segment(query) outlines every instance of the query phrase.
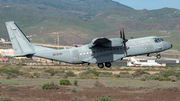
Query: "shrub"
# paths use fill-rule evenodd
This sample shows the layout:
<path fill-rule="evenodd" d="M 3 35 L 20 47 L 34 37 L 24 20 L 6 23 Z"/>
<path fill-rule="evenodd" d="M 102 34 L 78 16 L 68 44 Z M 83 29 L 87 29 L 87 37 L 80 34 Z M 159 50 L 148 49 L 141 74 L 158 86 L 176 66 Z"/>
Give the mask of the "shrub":
<path fill-rule="evenodd" d="M 75 88 L 74 88 L 70 91 L 73 92 L 77 92 Z"/>
<path fill-rule="evenodd" d="M 35 73 L 32 75 L 38 78 L 40 75 L 39 73 Z"/>
<path fill-rule="evenodd" d="M 144 71 L 144 70 L 139 69 L 135 71 L 132 75 L 135 77 L 139 77 L 143 74 L 148 74 L 149 76 L 150 73 Z"/>
<path fill-rule="evenodd" d="M 120 78 L 132 78 L 134 77 L 130 74 L 120 74 Z"/>
<path fill-rule="evenodd" d="M 158 76 L 153 77 L 154 80 L 158 80 L 162 77 Z"/>
<path fill-rule="evenodd" d="M 40 77 L 47 77 L 51 76 L 51 73 L 46 73 L 44 72 L 40 74 Z"/>
<path fill-rule="evenodd" d="M 99 77 L 110 77 L 110 75 L 101 74 L 100 72 Z"/>
<path fill-rule="evenodd" d="M 56 85 L 54 82 L 50 82 L 52 83 L 46 83 L 42 85 L 42 89 L 48 90 L 55 89 L 55 90 L 58 89 L 57 83 Z"/>
<path fill-rule="evenodd" d="M 171 82 L 175 82 L 177 81 L 173 79 L 172 81 L 171 79 Z"/>
<path fill-rule="evenodd" d="M 67 79 L 68 77 L 69 76 L 65 73 L 63 76 L 64 79 Z"/>
<path fill-rule="evenodd" d="M 166 78 L 170 76 L 173 76 L 180 77 L 180 71 L 175 71 L 171 69 L 169 70 L 165 70 L 160 72 L 159 74 L 165 77 Z"/>
<path fill-rule="evenodd" d="M 165 81 L 167 79 L 165 78 L 159 78 L 159 81 Z"/>
<path fill-rule="evenodd" d="M 10 75 L 8 75 L 6 79 L 11 79 Z"/>
<path fill-rule="evenodd" d="M 67 72 L 66 73 L 68 77 L 72 77 L 77 76 L 73 73 L 75 72 L 69 71 Z"/>
<path fill-rule="evenodd" d="M 17 78 L 17 74 L 13 73 L 9 76 L 12 78 Z"/>
<path fill-rule="evenodd" d="M 147 74 L 143 74 L 142 73 L 141 78 L 149 78 L 151 76 Z"/>
<path fill-rule="evenodd" d="M 146 81 L 146 79 L 145 78 L 141 78 L 141 81 Z"/>
<path fill-rule="evenodd" d="M 51 76 L 55 75 L 54 74 L 58 73 L 58 71 L 51 68 L 48 68 L 44 70 L 45 72 L 50 73 L 51 73 Z"/>
<path fill-rule="evenodd" d="M 97 80 L 94 84 L 94 86 L 99 87 L 103 87 L 104 86 L 103 83 Z"/>
<path fill-rule="evenodd" d="M 91 101 L 121 101 L 117 99 L 112 99 L 112 98 L 105 96 L 107 97 L 96 98 L 98 99 L 94 99 Z"/>
<path fill-rule="evenodd" d="M 66 79 L 61 79 L 60 81 L 60 85 L 71 85 L 70 81 Z"/>
<path fill-rule="evenodd" d="M 171 76 L 167 77 L 171 80 L 168 81 L 176 82 L 177 80 L 176 76 Z"/>
<path fill-rule="evenodd" d="M 114 74 L 115 77 L 120 78 L 120 75 L 118 74 Z"/>
<path fill-rule="evenodd" d="M 171 87 L 162 88 L 162 90 L 167 91 L 179 92 L 180 91 L 179 87 L 173 86 Z"/>
<path fill-rule="evenodd" d="M 95 76 L 99 76 L 100 72 L 95 71 L 97 70 L 88 69 L 87 73 L 88 72 L 89 73 L 93 73 Z"/>
<path fill-rule="evenodd" d="M 130 73 L 126 71 L 127 72 L 121 72 L 118 74 L 130 74 Z"/>
<path fill-rule="evenodd" d="M 79 97 L 73 97 L 75 98 L 71 99 L 71 101 L 89 101 L 85 98 L 87 97 L 81 97 L 83 98 Z"/>
<path fill-rule="evenodd" d="M 14 68 L 10 67 L 6 68 L 8 67 L 3 67 L 0 69 L 0 73 L 4 73 L 10 75 L 14 73 L 15 74 L 19 75 L 20 73 L 19 69 Z"/>
<path fill-rule="evenodd" d="M 26 72 L 23 76 L 23 77 L 28 78 L 33 78 L 33 76 L 31 74 L 27 73 Z"/>
<path fill-rule="evenodd" d="M 101 72 L 100 74 L 108 75 L 112 75 L 112 72 Z"/>
<path fill-rule="evenodd" d="M 77 86 L 78 81 L 76 80 L 74 80 L 74 84 L 72 85 Z"/>
<path fill-rule="evenodd" d="M 20 91 L 16 88 L 10 88 L 5 91 Z"/>
<path fill-rule="evenodd" d="M 13 101 L 9 98 L 6 98 L 0 97 L 0 101 Z"/>

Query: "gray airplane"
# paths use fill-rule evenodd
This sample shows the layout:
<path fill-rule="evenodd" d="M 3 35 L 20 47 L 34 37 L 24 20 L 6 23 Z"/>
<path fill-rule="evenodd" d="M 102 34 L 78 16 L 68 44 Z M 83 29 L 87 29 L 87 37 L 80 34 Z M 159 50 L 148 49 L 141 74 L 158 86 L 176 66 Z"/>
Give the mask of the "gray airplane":
<path fill-rule="evenodd" d="M 129 39 L 129 40 L 125 39 L 124 29 L 120 30 L 120 38 L 108 38 L 100 37 L 93 39 L 91 43 L 84 45 L 83 46 L 69 49 L 62 49 L 58 50 L 44 47 L 40 46 L 33 45 L 28 39 L 18 26 L 12 21 L 5 23 L 7 28 L 8 33 L 15 53 L 15 57 L 20 57 L 25 56 L 28 58 L 40 57 L 48 59 L 60 61 L 73 64 L 78 64 L 89 63 L 87 64 L 93 63 L 97 63 L 97 64 L 99 68 L 104 68 L 104 63 L 107 68 L 111 67 L 111 62 L 116 61 L 125 57 L 147 54 L 147 56 L 152 53 L 157 53 L 157 59 L 161 58 L 159 52 L 161 52 L 169 49 L 172 48 L 172 44 L 169 43 L 158 37 L 154 36 L 139 38 L 133 39 Z"/>

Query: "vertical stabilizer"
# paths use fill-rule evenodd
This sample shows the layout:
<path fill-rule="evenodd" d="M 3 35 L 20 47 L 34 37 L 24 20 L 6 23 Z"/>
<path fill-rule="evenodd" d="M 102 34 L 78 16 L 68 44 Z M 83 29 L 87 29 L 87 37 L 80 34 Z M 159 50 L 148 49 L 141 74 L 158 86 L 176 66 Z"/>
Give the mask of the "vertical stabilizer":
<path fill-rule="evenodd" d="M 34 46 L 32 44 L 24 34 L 21 30 L 14 22 L 15 21 L 10 21 L 5 23 L 7 28 L 8 33 L 13 47 L 15 54 L 15 56 L 25 56 L 30 55 L 35 53 L 34 48 Z"/>
<path fill-rule="evenodd" d="M 133 57 L 131 57 L 131 62 L 137 62 L 137 60 Z"/>

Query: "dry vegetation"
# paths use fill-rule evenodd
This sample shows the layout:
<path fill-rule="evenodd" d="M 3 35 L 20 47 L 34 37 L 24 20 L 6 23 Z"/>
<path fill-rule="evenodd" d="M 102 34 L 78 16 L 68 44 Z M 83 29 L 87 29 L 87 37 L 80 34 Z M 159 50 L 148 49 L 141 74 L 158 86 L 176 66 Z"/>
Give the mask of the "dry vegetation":
<path fill-rule="evenodd" d="M 116 66 L 109 69 L 103 68 L 105 69 L 100 69 L 96 67 L 90 66 L 47 66 L 49 67 L 43 66 L 26 66 L 6 65 L 2 65 L 0 68 L 0 101 L 20 101 L 18 100 L 30 101 L 34 100 L 37 101 L 55 101 L 59 100 L 62 101 L 90 101 L 88 100 L 99 101 L 113 100 L 122 101 L 135 101 L 144 100 L 148 101 L 167 100 L 176 101 L 180 99 L 179 95 L 180 93 L 180 74 L 179 67 L 137 67 L 120 67 Z"/>

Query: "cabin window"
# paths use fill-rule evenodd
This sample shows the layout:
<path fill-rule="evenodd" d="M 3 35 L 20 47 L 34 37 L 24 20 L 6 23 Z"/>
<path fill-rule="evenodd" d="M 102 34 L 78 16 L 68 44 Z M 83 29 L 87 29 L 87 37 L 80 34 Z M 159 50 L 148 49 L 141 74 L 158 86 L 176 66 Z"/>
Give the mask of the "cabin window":
<path fill-rule="evenodd" d="M 114 49 L 115 51 L 115 48 Z"/>
<path fill-rule="evenodd" d="M 85 53 L 82 54 L 85 55 Z"/>
<path fill-rule="evenodd" d="M 79 54 L 82 55 L 82 53 Z"/>
<path fill-rule="evenodd" d="M 112 49 L 109 50 L 112 51 Z"/>
<path fill-rule="evenodd" d="M 92 52 L 95 53 L 95 51 Z"/>
<path fill-rule="evenodd" d="M 89 53 L 92 54 L 92 52 Z"/>
<path fill-rule="evenodd" d="M 117 49 L 118 51 L 118 48 Z"/>
<path fill-rule="evenodd" d="M 107 48 L 107 53 L 109 51 Z"/>
<path fill-rule="evenodd" d="M 99 53 L 99 51 L 96 52 Z"/>
<path fill-rule="evenodd" d="M 106 50 L 103 51 L 106 52 Z"/>
<path fill-rule="evenodd" d="M 87 54 L 89 54 L 88 51 Z"/>

